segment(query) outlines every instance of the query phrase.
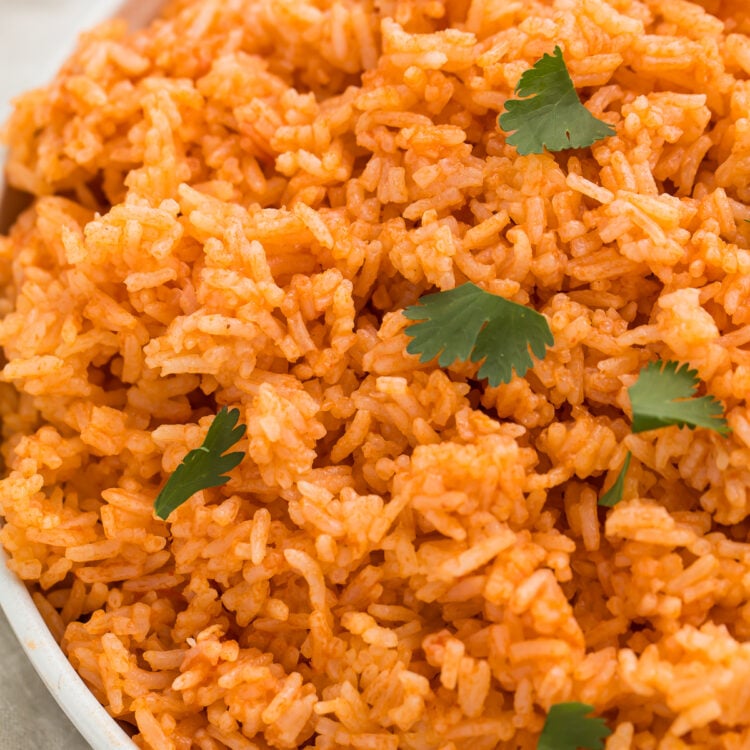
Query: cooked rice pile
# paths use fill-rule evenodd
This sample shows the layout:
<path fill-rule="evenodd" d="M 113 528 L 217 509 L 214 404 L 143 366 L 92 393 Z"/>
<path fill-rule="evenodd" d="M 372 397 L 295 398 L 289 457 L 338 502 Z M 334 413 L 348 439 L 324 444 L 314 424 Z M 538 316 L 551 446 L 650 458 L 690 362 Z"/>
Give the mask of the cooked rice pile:
<path fill-rule="evenodd" d="M 750 222 L 750 18 L 744 0 L 646 0 L 378 0 L 178 0 L 147 31 L 131 34 L 117 21 L 90 32 L 50 87 L 21 97 L 8 127 L 10 183 L 39 197 L 0 244 L 3 454 L 8 471 L 0 486 L 4 545 L 74 666 L 114 717 L 134 726 L 136 745 L 159 750 L 297 748 L 380 750 L 534 749 L 548 709 L 563 700 L 591 703 L 615 730 L 607 749 L 750 748 Z M 524 377 L 492 389 L 476 378 L 477 365 L 427 366 L 406 352 L 404 308 L 425 293 L 468 281 L 545 313 L 555 334 L 555 348 Z M 616 127 L 617 135 L 584 150 L 520 157 L 495 124 L 522 71 L 560 43 L 577 87 L 590 110 Z M 644 364 L 657 357 L 689 362 L 726 409 L 733 436 L 673 428 L 631 435 L 627 390 Z M 197 447 L 221 405 L 240 408 L 246 457 L 226 486 L 200 492 L 163 523 L 152 514 L 155 494 L 189 449 Z M 634 455 L 622 503 L 610 510 L 596 506 L 630 449 Z"/>

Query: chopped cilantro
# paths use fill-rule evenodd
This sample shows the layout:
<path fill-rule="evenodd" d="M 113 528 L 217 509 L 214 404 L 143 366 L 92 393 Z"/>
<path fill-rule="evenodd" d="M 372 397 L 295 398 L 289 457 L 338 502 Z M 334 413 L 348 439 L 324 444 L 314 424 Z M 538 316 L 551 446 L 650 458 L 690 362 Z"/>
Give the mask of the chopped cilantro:
<path fill-rule="evenodd" d="M 633 414 L 632 431 L 636 433 L 672 425 L 693 427 L 703 427 L 714 430 L 725 436 L 731 432 L 726 419 L 722 416 L 723 410 L 722 404 L 711 396 L 694 397 L 699 381 L 696 371 L 690 369 L 688 365 L 672 361 L 663 362 L 657 361 L 650 363 L 642 369 L 635 384 L 628 389 Z"/>
<path fill-rule="evenodd" d="M 236 426 L 240 413 L 238 409 L 227 410 L 225 405 L 217 414 L 208 430 L 202 445 L 190 451 L 169 478 L 157 497 L 154 504 L 156 515 L 163 519 L 167 518 L 173 510 L 188 500 L 195 493 L 206 488 L 224 485 L 230 479 L 226 474 L 238 465 L 244 457 L 244 452 L 225 453 L 226 451 L 243 437 L 246 429 L 245 425 Z"/>
<path fill-rule="evenodd" d="M 533 364 L 529 350 L 539 359 L 544 357 L 547 346 L 553 346 L 554 340 L 546 318 L 534 310 L 485 291 L 469 281 L 451 290 L 427 295 L 419 299 L 419 304 L 405 309 L 403 314 L 407 319 L 421 321 L 407 327 L 404 332 L 412 338 L 407 347 L 408 353 L 420 355 L 421 361 L 426 362 L 438 357 L 440 366 L 448 366 L 457 360 L 477 362 L 485 360 L 478 373 L 479 378 L 487 378 L 491 387 L 511 381 L 514 369 L 521 378 Z"/>
<path fill-rule="evenodd" d="M 731 431 L 723 414 L 722 404 L 711 396 L 694 397 L 699 384 L 697 371 L 689 369 L 689 365 L 671 361 L 650 363 L 642 369 L 635 384 L 628 389 L 633 415 L 632 432 L 636 433 L 673 425 L 692 428 L 698 426 L 715 430 L 726 437 Z M 629 451 L 614 484 L 601 496 L 598 505 L 612 507 L 622 500 L 625 478 L 633 455 Z"/>
<path fill-rule="evenodd" d="M 586 147 L 597 141 L 613 135 L 615 131 L 611 126 L 593 116 L 580 101 L 564 61 L 561 48 L 556 45 L 553 55 L 546 54 L 521 76 L 515 90 L 517 96 L 529 98 L 506 101 L 505 110 L 499 117 L 499 127 L 506 132 L 515 131 L 507 139 L 507 143 L 516 147 L 519 154 L 542 153 L 545 147 L 551 151 L 560 151 L 565 149 Z"/>
<path fill-rule="evenodd" d="M 548 714 L 536 750 L 578 750 L 582 747 L 586 750 L 601 750 L 604 746 L 603 740 L 612 733 L 603 719 L 587 716 L 594 710 L 593 706 L 577 702 L 568 702 L 553 705 Z"/>
<path fill-rule="evenodd" d="M 621 501 L 623 494 L 625 477 L 629 468 L 632 456 L 629 450 L 622 467 L 614 483 L 602 496 L 598 502 L 599 506 L 612 507 Z"/>

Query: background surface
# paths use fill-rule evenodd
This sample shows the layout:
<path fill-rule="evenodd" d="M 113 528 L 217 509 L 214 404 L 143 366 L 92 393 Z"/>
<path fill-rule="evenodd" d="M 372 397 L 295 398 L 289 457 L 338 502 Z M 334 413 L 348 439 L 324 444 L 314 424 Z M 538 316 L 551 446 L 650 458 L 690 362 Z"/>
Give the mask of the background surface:
<path fill-rule="evenodd" d="M 73 45 L 78 31 L 91 25 L 102 14 L 105 3 L 94 0 L 0 0 L 0 120 L 4 121 L 10 111 L 10 98 L 27 89 L 41 85 L 52 76 Z M 89 750 L 89 745 L 83 740 L 51 697 L 26 658 L 0 609 L 0 750 Z"/>

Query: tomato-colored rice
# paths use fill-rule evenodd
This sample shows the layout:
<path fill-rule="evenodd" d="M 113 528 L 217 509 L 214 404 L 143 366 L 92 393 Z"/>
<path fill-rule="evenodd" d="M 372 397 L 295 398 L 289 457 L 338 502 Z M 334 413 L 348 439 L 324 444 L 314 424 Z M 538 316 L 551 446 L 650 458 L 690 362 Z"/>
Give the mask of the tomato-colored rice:
<path fill-rule="evenodd" d="M 739 750 L 750 747 L 750 212 L 750 20 L 744 0 L 338 0 L 177 0 L 146 30 L 130 33 L 117 21 L 91 31 L 50 86 L 19 98 L 7 129 L 9 182 L 37 197 L 0 244 L 0 339 L 5 355 L 0 396 L 6 477 L 0 482 L 3 544 L 75 668 L 114 717 L 132 727 L 137 745 L 154 750 L 297 748 L 380 750 L 534 749 L 550 705 L 566 701 L 589 702 L 614 730 L 606 750 Z M 476 379 L 476 364 L 422 364 L 406 351 L 404 308 L 425 293 L 469 281 L 545 314 L 556 344 L 526 376 L 492 389 Z M 520 157 L 495 123 L 522 72 L 559 43 L 586 107 L 616 128 L 616 135 L 586 149 Z M 725 408 L 732 436 L 674 427 L 631 435 L 627 390 L 644 364 L 656 357 L 688 362 Z M 248 454 L 227 485 L 198 493 L 163 523 L 152 513 L 156 493 L 190 448 L 197 447 L 221 405 L 239 408 L 248 433 L 237 447 Z M 631 450 L 624 501 L 610 510 L 596 504 Z"/>

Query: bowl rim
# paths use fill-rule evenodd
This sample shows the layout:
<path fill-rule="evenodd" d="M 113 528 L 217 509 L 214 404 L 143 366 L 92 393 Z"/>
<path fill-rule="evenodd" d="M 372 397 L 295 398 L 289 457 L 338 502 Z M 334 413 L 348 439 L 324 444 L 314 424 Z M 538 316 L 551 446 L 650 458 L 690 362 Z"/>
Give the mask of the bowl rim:
<path fill-rule="evenodd" d="M 8 566 L 8 555 L 0 543 L 0 605 L 18 642 L 47 689 L 71 722 L 93 750 L 136 750 L 137 746 L 123 729 L 96 698 L 76 671 L 46 625 L 25 584 Z M 124 17 L 134 29 L 146 24 L 164 0 L 98 0 L 80 14 L 76 21 L 77 34 L 109 18 Z M 67 39 L 39 66 L 42 79 L 50 79 L 71 53 L 76 39 Z M 0 200 L 4 194 L 6 187 L 2 168 L 0 171 Z M 4 150 L 0 147 L 0 166 L 4 161 Z M 0 528 L 5 524 L 0 516 Z"/>
<path fill-rule="evenodd" d="M 0 545 L 0 604 L 16 637 L 35 670 L 53 697 L 75 727 L 94 750 L 134 750 L 136 745 L 93 695 L 67 658 L 45 623 L 25 585 L 7 565 L 8 558 L 4 549 Z"/>

